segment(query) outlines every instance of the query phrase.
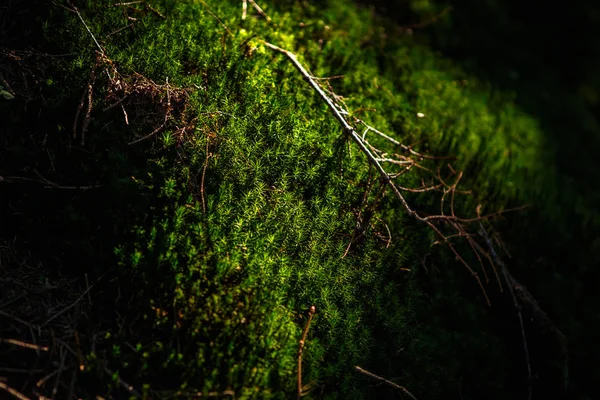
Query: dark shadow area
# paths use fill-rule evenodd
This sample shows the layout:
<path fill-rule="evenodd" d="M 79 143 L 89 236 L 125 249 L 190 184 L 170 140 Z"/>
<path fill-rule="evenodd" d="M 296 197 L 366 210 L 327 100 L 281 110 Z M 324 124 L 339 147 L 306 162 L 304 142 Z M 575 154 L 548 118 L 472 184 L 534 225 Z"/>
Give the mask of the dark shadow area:
<path fill-rule="evenodd" d="M 527 215 L 507 219 L 501 231 L 512 251 L 509 267 L 554 322 L 567 335 L 569 351 L 569 369 L 560 368 L 560 351 L 551 334 L 535 327 L 533 318 L 527 323 L 532 359 L 534 398 L 558 398 L 560 393 L 566 398 L 590 399 L 600 375 L 594 364 L 600 349 L 596 339 L 600 333 L 598 314 L 595 306 L 596 284 L 599 280 L 600 244 L 596 236 L 600 225 L 600 213 L 597 205 L 600 198 L 600 102 L 600 2 L 580 0 L 557 6 L 538 0 L 532 2 L 463 0 L 420 2 L 419 1 L 359 1 L 398 25 L 393 34 L 412 34 L 416 39 L 458 63 L 467 73 L 491 84 L 495 90 L 515 92 L 517 106 L 538 121 L 549 146 L 544 151 L 553 168 L 543 171 L 545 188 L 533 191 L 541 194 L 531 199 L 533 206 Z M 497 328 L 503 330 L 515 317 L 509 312 L 494 310 Z M 515 332 L 504 335 L 511 347 L 520 348 L 520 340 Z M 521 361 L 516 360 L 515 368 L 521 368 Z"/>

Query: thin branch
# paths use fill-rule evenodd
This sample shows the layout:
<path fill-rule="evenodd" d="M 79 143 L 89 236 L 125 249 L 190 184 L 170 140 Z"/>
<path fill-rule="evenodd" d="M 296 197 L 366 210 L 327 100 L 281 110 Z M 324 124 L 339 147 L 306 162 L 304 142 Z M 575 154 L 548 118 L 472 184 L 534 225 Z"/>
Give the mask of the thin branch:
<path fill-rule="evenodd" d="M 309 312 L 308 319 L 304 328 L 301 339 L 299 343 L 298 358 L 297 388 L 297 399 L 300 400 L 302 393 L 302 356 L 307 334 L 313 317 L 316 312 L 315 306 L 310 306 Z"/>
<path fill-rule="evenodd" d="M 5 343 L 29 349 L 41 351 L 45 351 L 45 352 L 49 350 L 49 347 L 45 346 L 41 346 L 29 343 L 24 342 L 16 339 L 4 339 L 0 338 L 0 343 Z"/>
<path fill-rule="evenodd" d="M 85 133 L 87 132 L 89 125 L 91 121 L 91 113 L 93 105 L 93 89 L 96 77 L 95 68 L 92 68 L 90 79 L 88 83 L 87 92 L 87 99 L 88 105 L 85 116 L 83 121 L 81 135 L 81 146 L 84 146 L 85 137 Z"/>
<path fill-rule="evenodd" d="M 110 33 L 105 36 L 105 39 L 122 31 L 128 28 L 130 28 L 134 26 L 133 22 L 116 30 Z"/>
<path fill-rule="evenodd" d="M 7 313 L 2 310 L 0 310 L 0 315 L 2 315 L 6 317 L 14 320 L 28 327 L 32 330 L 33 330 L 34 326 L 27 322 L 19 318 Z"/>
<path fill-rule="evenodd" d="M 409 25 L 401 27 L 404 29 L 417 29 L 424 28 L 436 22 L 449 12 L 453 10 L 453 7 L 449 6 L 445 8 L 440 12 L 428 20 L 422 22 Z"/>
<path fill-rule="evenodd" d="M 125 2 L 117 3 L 113 4 L 112 7 L 124 6 L 128 6 L 136 4 L 144 3 L 146 1 L 144 0 L 138 0 L 136 1 Z"/>
<path fill-rule="evenodd" d="M 205 188 L 205 177 L 209 159 L 211 155 L 209 152 L 210 137 L 211 136 L 207 135 L 206 150 L 206 156 L 205 161 L 202 172 L 201 180 L 201 184 L 200 188 L 202 204 L 203 213 L 206 214 Z"/>
<path fill-rule="evenodd" d="M 60 367 L 56 370 L 45 376 L 39 380 L 37 381 L 36 386 L 40 388 L 51 378 L 55 376 L 60 372 L 62 372 L 62 370 L 70 368 L 67 366 L 63 366 L 61 367 Z"/>
<path fill-rule="evenodd" d="M 355 366 L 355 370 L 360 373 L 385 384 L 395 389 L 397 389 L 401 391 L 412 399 L 417 400 L 415 396 L 410 393 L 406 388 L 393 382 L 365 370 L 358 366 Z"/>
<path fill-rule="evenodd" d="M 71 4 L 70 0 L 69 2 L 68 0 L 68 4 L 72 6 L 74 11 L 77 15 L 84 26 L 92 38 L 94 42 L 98 48 L 100 52 L 104 55 L 104 50 L 96 39 L 95 37 L 82 17 L 79 11 L 75 5 Z"/>
<path fill-rule="evenodd" d="M 7 384 L 1 381 L 0 382 L 0 389 L 3 389 L 14 397 L 20 400 L 31 400 L 31 399 L 15 389 L 11 387 Z"/>
<path fill-rule="evenodd" d="M 62 310 L 55 314 L 43 323 L 40 327 L 43 327 L 58 317 L 78 304 L 88 293 L 93 287 L 95 285 L 90 285 L 86 290 L 85 292 L 80 295 L 76 301 L 64 308 Z"/>
<path fill-rule="evenodd" d="M 457 158 L 453 156 L 432 156 L 419 153 L 414 150 L 409 146 L 403 144 L 395 139 L 376 129 L 367 124 L 363 120 L 357 119 L 355 120 L 362 124 L 366 127 L 366 131 L 363 133 L 363 137 L 370 131 L 371 131 L 384 138 L 399 147 L 403 150 L 418 157 L 426 159 L 441 160 L 453 160 Z"/>
<path fill-rule="evenodd" d="M 223 23 L 221 19 L 212 11 L 210 9 L 208 6 L 208 4 L 203 0 L 199 0 L 203 5 L 208 12 L 222 25 L 230 36 L 234 36 L 232 32 L 225 23 Z"/>
<path fill-rule="evenodd" d="M 268 22 L 271 22 L 272 20 L 262 9 L 254 0 L 248 0 L 250 3 L 260 15 L 264 17 Z"/>
<path fill-rule="evenodd" d="M 166 16 L 164 15 L 156 9 L 149 4 L 146 4 L 145 7 L 154 13 L 158 16 L 163 19 L 166 19 Z"/>
<path fill-rule="evenodd" d="M 21 373 L 25 374 L 40 373 L 45 371 L 42 369 L 36 369 L 16 368 L 4 367 L 0 367 L 0 371 L 4 372 L 13 373 Z"/>
<path fill-rule="evenodd" d="M 465 223 L 470 223 L 477 222 L 494 218 L 502 215 L 509 212 L 520 211 L 529 207 L 531 205 L 522 205 L 524 206 L 515 207 L 501 210 L 474 218 L 463 218 L 441 215 L 431 215 L 426 217 L 420 218 L 427 221 L 432 220 L 441 219 L 445 219 Z"/>
<path fill-rule="evenodd" d="M 399 190 L 408 191 L 408 192 L 417 193 L 421 193 L 431 191 L 439 190 L 443 185 L 442 184 L 438 184 L 436 185 L 429 186 L 425 187 L 417 188 L 416 189 L 397 186 Z"/>
<path fill-rule="evenodd" d="M 17 181 L 30 182 L 44 185 L 44 188 L 49 189 L 54 189 L 77 190 L 88 190 L 103 187 L 103 185 L 74 186 L 68 186 L 60 185 L 54 182 L 48 180 L 44 178 L 38 172 L 34 170 L 34 172 L 40 179 L 38 180 L 24 177 L 12 176 L 8 176 L 4 177 L 0 176 L 0 182 L 9 183 L 15 183 L 12 181 Z"/>
<path fill-rule="evenodd" d="M 128 143 L 128 145 L 132 145 L 138 143 L 147 139 L 153 136 L 163 129 L 166 125 L 171 114 L 171 102 L 170 93 L 168 87 L 167 88 L 167 109 L 165 112 L 164 120 L 162 124 L 153 130 L 151 133 L 132 141 Z"/>
<path fill-rule="evenodd" d="M 303 77 L 317 93 L 326 104 L 334 116 L 342 126 L 344 132 L 350 136 L 366 156 L 368 160 L 377 170 L 383 182 L 390 187 L 394 195 L 398 199 L 405 210 L 410 216 L 426 224 L 444 241 L 460 263 L 469 271 L 480 287 L 488 305 L 491 304 L 486 291 L 478 275 L 469 265 L 450 242 L 446 238 L 440 229 L 434 225 L 432 221 L 436 219 L 440 221 L 449 222 L 449 221 L 466 222 L 478 221 L 482 218 L 476 218 L 471 220 L 450 216 L 439 215 L 439 216 L 422 217 L 414 210 L 410 206 L 407 201 L 393 181 L 390 175 L 387 173 L 366 143 L 357 132 L 347 121 L 340 111 L 335 102 L 329 97 L 298 60 L 295 54 L 272 44 L 267 42 L 263 42 L 265 46 L 286 56 Z M 416 156 L 426 158 L 426 157 L 405 146 L 401 148 Z M 388 139 L 400 145 L 400 143 L 386 135 Z M 378 132 L 371 127 L 363 123 L 368 129 Z"/>
<path fill-rule="evenodd" d="M 140 393 L 131 385 L 118 376 L 117 377 L 118 381 L 121 386 L 122 387 L 132 395 L 133 395 L 139 398 L 142 397 Z M 114 372 L 109 369 L 108 367 L 104 367 L 105 372 L 106 372 L 112 376 L 114 376 Z"/>

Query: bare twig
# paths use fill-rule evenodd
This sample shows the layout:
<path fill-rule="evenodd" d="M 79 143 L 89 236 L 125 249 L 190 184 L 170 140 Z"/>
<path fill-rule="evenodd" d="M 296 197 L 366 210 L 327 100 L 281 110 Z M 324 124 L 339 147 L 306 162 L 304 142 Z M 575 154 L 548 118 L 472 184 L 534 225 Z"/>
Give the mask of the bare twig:
<path fill-rule="evenodd" d="M 83 121 L 81 135 L 81 146 L 84 146 L 85 137 L 85 133 L 87 132 L 89 125 L 91 121 L 91 113 L 93 105 L 93 89 L 96 77 L 95 68 L 92 68 L 90 80 L 87 87 L 87 100 L 88 104 L 85 117 Z"/>
<path fill-rule="evenodd" d="M 247 0 L 243 0 L 242 3 L 242 14 L 241 19 L 244 20 L 246 19 L 247 13 Z"/>
<path fill-rule="evenodd" d="M 1 381 L 0 382 L 0 389 L 4 390 L 14 397 L 20 400 L 31 400 L 31 399 L 15 389 L 11 387 L 7 384 Z"/>
<path fill-rule="evenodd" d="M 437 221 L 446 223 L 451 227 L 457 227 L 451 223 L 459 223 L 476 222 L 491 216 L 478 216 L 478 218 L 468 219 L 460 218 L 453 215 L 449 216 L 441 215 L 423 217 L 412 208 L 393 181 L 391 177 L 382 166 L 380 161 L 385 154 L 381 152 L 381 157 L 374 156 L 375 149 L 364 140 L 364 135 L 370 131 L 377 133 L 417 158 L 437 158 L 421 154 L 406 146 L 357 119 L 356 122 L 361 123 L 367 128 L 362 137 L 358 134 L 354 127 L 349 124 L 345 117 L 347 113 L 336 103 L 337 97 L 333 100 L 325 92 L 312 76 L 298 60 L 295 54 L 272 44 L 267 42 L 262 42 L 269 48 L 285 55 L 292 63 L 302 76 L 317 93 L 326 104 L 345 132 L 357 144 L 368 160 L 377 170 L 383 182 L 390 188 L 405 210 L 410 216 L 425 224 L 434 231 L 453 253 L 456 258 L 470 273 L 477 282 L 483 294 L 488 305 L 490 305 L 490 300 L 478 274 L 474 271 L 460 254 L 452 243 L 447 240 L 446 235 L 433 223 Z M 418 166 L 416 162 L 409 162 L 409 167 L 413 165 Z M 501 212 L 493 214 L 498 216 Z"/>
<path fill-rule="evenodd" d="M 136 4 L 144 3 L 146 1 L 144 0 L 138 0 L 136 1 L 124 2 L 116 3 L 112 5 L 113 7 L 124 6 L 128 6 Z"/>
<path fill-rule="evenodd" d="M 41 346 L 29 343 L 14 339 L 4 339 L 0 338 L 0 343 L 5 343 L 10 344 L 21 347 L 40 351 L 47 351 L 50 349 L 46 346 Z"/>
<path fill-rule="evenodd" d="M 48 380 L 55 376 L 60 372 L 63 372 L 61 371 L 68 368 L 68 366 L 63 366 L 54 371 L 37 381 L 36 386 L 41 388 Z"/>
<path fill-rule="evenodd" d="M 230 36 L 233 36 L 233 34 L 226 24 L 222 22 L 222 20 L 212 11 L 210 9 L 207 3 L 203 0 L 199 0 L 203 5 L 208 12 L 222 25 Z"/>
<path fill-rule="evenodd" d="M 103 185 L 74 186 L 68 186 L 60 185 L 54 182 L 50 181 L 45 178 L 38 172 L 35 169 L 34 172 L 40 179 L 33 179 L 24 177 L 12 176 L 8 176 L 4 177 L 0 176 L 0 182 L 7 183 L 13 183 L 16 181 L 30 182 L 44 185 L 44 188 L 49 189 L 54 189 L 77 190 L 88 190 L 103 187 Z"/>
<path fill-rule="evenodd" d="M 33 328 L 36 328 L 33 325 L 19 318 L 7 313 L 2 310 L 0 310 L 0 315 L 2 315 L 6 317 L 14 320 L 28 327 L 33 330 Z"/>
<path fill-rule="evenodd" d="M 122 31 L 128 28 L 130 28 L 134 26 L 133 22 L 116 30 L 110 33 L 105 36 L 105 39 Z"/>
<path fill-rule="evenodd" d="M 205 161 L 202 172 L 200 189 L 202 205 L 203 213 L 206 214 L 205 188 L 205 177 L 209 159 L 211 155 L 209 152 L 210 137 L 211 136 L 207 135 L 206 150 L 206 156 Z"/>
<path fill-rule="evenodd" d="M 422 22 L 404 26 L 401 28 L 406 29 L 417 29 L 424 28 L 438 21 L 439 20 L 448 13 L 453 10 L 453 7 L 449 6 L 445 8 L 440 12 L 428 20 Z"/>
<path fill-rule="evenodd" d="M 0 367 L 0 371 L 4 372 L 15 373 L 21 373 L 25 374 L 40 373 L 45 371 L 42 369 L 38 369 L 18 368 L 4 367 Z"/>
<path fill-rule="evenodd" d="M 264 17 L 268 22 L 271 22 L 272 20 L 262 9 L 254 0 L 248 0 L 250 3 L 260 15 Z"/>
<path fill-rule="evenodd" d="M 40 327 L 43 327 L 64 313 L 77 305 L 88 293 L 93 287 L 95 285 L 91 285 L 80 296 L 74 302 L 57 313 L 55 314 L 43 323 Z"/>
<path fill-rule="evenodd" d="M 60 365 L 57 372 L 55 382 L 52 391 L 52 398 L 54 399 L 56 396 L 58 392 L 58 387 L 60 383 L 60 380 L 62 372 L 66 369 L 65 366 L 66 352 L 65 352 L 63 347 L 59 347 L 60 357 Z"/>
<path fill-rule="evenodd" d="M 131 385 L 118 376 L 117 377 L 118 381 L 121 386 L 122 387 L 132 395 L 133 395 L 139 398 L 142 397 L 140 393 Z M 107 367 L 104 367 L 105 372 L 106 372 L 112 376 L 115 376 L 114 372 Z"/>
<path fill-rule="evenodd" d="M 307 334 L 313 317 L 316 311 L 315 306 L 310 306 L 309 312 L 308 319 L 304 328 L 301 339 L 299 343 L 298 356 L 298 363 L 297 384 L 297 399 L 300 399 L 302 395 L 302 356 Z"/>
<path fill-rule="evenodd" d="M 164 19 L 166 19 L 166 16 L 164 15 L 156 9 L 149 4 L 146 4 L 145 7 L 161 18 Z"/>
<path fill-rule="evenodd" d="M 128 143 L 128 145 L 132 145 L 138 143 L 147 139 L 153 136 L 163 129 L 166 125 L 171 114 L 172 109 L 171 106 L 171 101 L 170 92 L 168 86 L 167 87 L 167 109 L 166 109 L 163 123 L 152 131 L 151 133 Z"/>
<path fill-rule="evenodd" d="M 73 11 L 75 12 L 86 29 L 88 33 L 89 33 L 100 52 L 100 53 L 104 54 L 104 50 L 96 39 L 95 37 L 82 17 L 79 11 L 75 5 L 73 5 L 69 0 L 68 3 L 72 8 L 73 6 Z"/>
<path fill-rule="evenodd" d="M 362 368 L 358 366 L 355 366 L 355 370 L 360 373 L 385 384 L 393 388 L 397 389 L 401 391 L 412 399 L 417 400 L 414 395 L 413 395 L 404 387 L 386 379 L 367 371 Z"/>

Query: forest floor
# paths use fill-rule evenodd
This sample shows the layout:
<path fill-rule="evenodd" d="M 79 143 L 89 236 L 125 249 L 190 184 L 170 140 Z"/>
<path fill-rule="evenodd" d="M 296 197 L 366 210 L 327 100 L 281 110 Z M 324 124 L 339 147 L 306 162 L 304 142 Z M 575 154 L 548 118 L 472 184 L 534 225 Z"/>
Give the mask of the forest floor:
<path fill-rule="evenodd" d="M 539 36 L 517 43 L 523 31 L 507 27 L 501 11 L 513 12 L 511 3 L 497 9 L 490 4 L 453 7 L 423 0 L 384 7 L 385 2 L 315 1 L 53 1 L 16 1 L 0 8 L 0 308 L 0 389 L 16 398 L 339 398 L 346 399 L 415 397 L 419 399 L 591 398 L 600 371 L 588 368 L 599 353 L 597 311 L 589 300 L 594 292 L 600 255 L 597 171 L 600 132 L 595 111 L 599 83 L 590 72 L 597 59 L 586 53 L 567 69 L 545 65 L 550 49 L 534 47 Z M 501 62 L 483 48 L 493 35 L 467 42 L 475 33 L 460 24 L 471 15 L 496 15 L 489 27 L 514 47 L 497 46 Z"/>

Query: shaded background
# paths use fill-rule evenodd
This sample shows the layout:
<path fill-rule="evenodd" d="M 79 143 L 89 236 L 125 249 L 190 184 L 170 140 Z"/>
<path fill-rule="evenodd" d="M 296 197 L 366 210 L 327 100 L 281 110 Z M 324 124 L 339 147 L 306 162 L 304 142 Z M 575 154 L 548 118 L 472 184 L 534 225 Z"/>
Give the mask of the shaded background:
<path fill-rule="evenodd" d="M 539 304 L 567 337 L 569 348 L 569 370 L 561 372 L 556 345 L 547 332 L 528 331 L 534 378 L 534 398 L 555 398 L 561 392 L 565 398 L 595 398 L 598 394 L 594 383 L 600 381 L 600 370 L 595 366 L 600 350 L 597 339 L 600 335 L 600 313 L 598 309 L 597 288 L 600 278 L 598 267 L 600 259 L 600 214 L 598 208 L 600 201 L 600 128 L 598 123 L 600 84 L 600 4 L 594 1 L 580 0 L 557 6 L 538 0 L 529 2 L 488 0 L 484 1 L 459 0 L 453 1 L 403 0 L 399 1 L 360 1 L 376 13 L 394 20 L 397 25 L 395 32 L 400 35 L 412 34 L 419 42 L 429 45 L 460 64 L 467 73 L 491 84 L 493 88 L 516 93 L 515 103 L 539 122 L 547 143 L 543 153 L 550 168 L 541 172 L 543 185 L 531 188 L 529 196 L 533 206 L 524 218 L 511 218 L 501 231 L 513 254 L 509 268 L 537 299 Z M 513 317 L 501 312 L 492 312 L 496 320 L 496 328 L 502 331 Z M 518 348 L 520 339 L 505 329 L 506 339 Z"/>

